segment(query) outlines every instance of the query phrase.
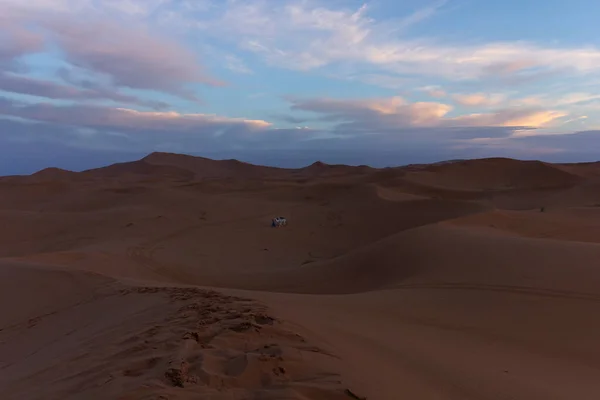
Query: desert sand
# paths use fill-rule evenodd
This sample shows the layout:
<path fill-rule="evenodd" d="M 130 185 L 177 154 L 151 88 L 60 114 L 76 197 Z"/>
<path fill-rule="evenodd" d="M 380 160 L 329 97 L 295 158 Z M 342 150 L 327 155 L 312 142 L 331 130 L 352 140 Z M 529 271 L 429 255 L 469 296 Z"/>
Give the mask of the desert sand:
<path fill-rule="evenodd" d="M 600 163 L 560 164 L 504 159 L 484 159 L 380 169 L 316 163 L 301 169 L 280 169 L 252 165 L 233 160 L 217 160 L 155 152 L 144 159 L 78 173 L 50 168 L 29 176 L 0 177 L 0 399 L 266 399 L 591 400 L 600 399 L 600 189 Z M 286 216 L 287 227 L 271 228 L 271 217 Z"/>

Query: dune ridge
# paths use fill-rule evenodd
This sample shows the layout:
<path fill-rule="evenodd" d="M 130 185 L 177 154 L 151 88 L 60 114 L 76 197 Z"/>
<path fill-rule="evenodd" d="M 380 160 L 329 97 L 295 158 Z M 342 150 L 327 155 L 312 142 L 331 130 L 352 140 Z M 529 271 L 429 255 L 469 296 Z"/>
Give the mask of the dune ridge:
<path fill-rule="evenodd" d="M 600 163 L 560 164 L 505 159 L 455 160 L 441 163 L 380 169 L 316 163 L 294 170 L 166 153 L 153 153 L 142 159 L 81 172 L 49 168 L 32 175 L 0 178 L 0 301 L 0 392 L 5 399 L 280 399 L 491 399 L 597 399 L 600 395 L 600 323 L 593 317 L 600 308 Z M 287 216 L 287 228 L 271 228 L 272 216 Z"/>

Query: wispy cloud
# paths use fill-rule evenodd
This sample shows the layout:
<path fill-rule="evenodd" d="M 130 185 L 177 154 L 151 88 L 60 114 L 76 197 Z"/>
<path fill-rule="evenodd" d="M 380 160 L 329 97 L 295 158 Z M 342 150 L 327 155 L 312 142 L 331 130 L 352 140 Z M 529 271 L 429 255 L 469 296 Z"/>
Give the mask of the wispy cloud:
<path fill-rule="evenodd" d="M 540 128 L 549 126 L 569 114 L 564 112 L 551 110 L 527 109 L 504 109 L 495 112 L 482 114 L 473 114 L 456 117 L 451 120 L 453 124 L 465 126 L 495 126 L 535 128 Z"/>
<path fill-rule="evenodd" d="M 427 19 L 433 17 L 442 7 L 448 3 L 448 0 L 438 0 L 438 1 L 417 10 L 411 14 L 394 24 L 396 26 L 395 30 L 404 30 L 409 28 L 412 26 L 422 22 Z"/>
<path fill-rule="evenodd" d="M 487 113 L 465 115 L 452 117 L 447 115 L 454 109 L 450 105 L 434 102 L 417 102 L 411 103 L 400 97 L 356 100 L 354 99 L 342 99 L 320 98 L 306 99 L 290 98 L 292 110 L 310 111 L 322 115 L 322 119 L 332 121 L 339 121 L 338 131 L 354 132 L 359 131 L 367 131 L 376 132 L 382 130 L 402 129 L 409 127 L 490 127 L 538 128 L 544 127 L 567 115 L 565 112 L 532 108 L 514 108 L 502 109 Z"/>
<path fill-rule="evenodd" d="M 245 74 L 252 74 L 253 72 L 240 58 L 232 54 L 230 54 L 225 57 L 225 64 L 226 68 L 234 72 Z"/>
<path fill-rule="evenodd" d="M 387 20 L 376 20 L 368 16 L 368 7 L 364 6 L 357 9 L 335 9 L 305 1 L 297 2 L 256 1 L 251 3 L 243 2 L 229 2 L 218 18 L 200 25 L 207 30 L 237 42 L 242 49 L 261 55 L 268 63 L 291 69 L 308 70 L 343 62 L 375 66 L 391 73 L 436 76 L 452 80 L 485 79 L 491 76 L 527 77 L 554 71 L 570 71 L 574 73 L 600 73 L 600 51 L 593 47 L 548 47 L 526 42 L 494 42 L 477 45 L 449 43 L 437 40 L 409 39 L 400 34 L 396 35 Z M 438 2 L 406 18 L 404 25 L 409 26 L 419 22 L 434 14 L 445 2 Z"/>
<path fill-rule="evenodd" d="M 415 126 L 433 126 L 453 108 L 451 106 L 439 103 L 429 103 L 425 102 L 409 103 L 399 96 L 390 98 L 358 100 L 324 98 L 304 99 L 292 99 L 292 110 L 310 111 L 315 113 L 324 115 L 325 119 L 332 121 L 349 121 L 344 126 L 348 129 L 351 124 L 353 128 L 360 128 L 376 130 L 383 128 L 388 129 Z"/>
<path fill-rule="evenodd" d="M 553 106 L 557 107 L 572 106 L 576 105 L 581 106 L 582 104 L 591 102 L 600 99 L 600 94 L 596 94 L 583 92 L 575 92 L 573 93 L 568 93 L 555 95 L 548 93 L 518 98 L 511 100 L 511 104 L 518 106 L 539 106 L 544 107 Z"/>
<path fill-rule="evenodd" d="M 38 121 L 94 128 L 104 128 L 125 131 L 133 130 L 138 131 L 146 130 L 153 131 L 157 130 L 165 131 L 189 132 L 194 134 L 215 133 L 230 129 L 261 130 L 272 126 L 268 121 L 225 117 L 207 114 L 183 114 L 175 112 L 148 112 L 122 108 L 114 108 L 98 106 L 84 106 L 78 105 L 60 106 L 42 103 L 34 104 L 27 104 L 0 98 L 0 114 Z"/>

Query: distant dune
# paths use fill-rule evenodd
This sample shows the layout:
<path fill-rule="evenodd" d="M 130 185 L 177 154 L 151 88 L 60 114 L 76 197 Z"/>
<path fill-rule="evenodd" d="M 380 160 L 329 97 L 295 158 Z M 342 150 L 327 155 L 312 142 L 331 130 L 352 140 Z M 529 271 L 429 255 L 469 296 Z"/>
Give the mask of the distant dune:
<path fill-rule="evenodd" d="M 33 177 L 42 180 L 59 180 L 63 179 L 68 180 L 78 175 L 74 172 L 58 168 L 50 167 L 37 172 L 31 175 Z"/>
<path fill-rule="evenodd" d="M 280 175 L 286 170 L 270 167 L 259 166 L 234 160 L 213 160 L 200 157 L 187 156 L 169 153 L 152 153 L 142 160 L 151 165 L 175 167 L 188 171 L 192 171 L 197 179 L 206 178 L 268 178 Z"/>
<path fill-rule="evenodd" d="M 305 399 L 546 400 L 597 400 L 600 396 L 600 323 L 595 317 L 600 308 L 600 163 L 558 164 L 507 159 L 454 160 L 440 163 L 380 169 L 316 163 L 297 169 L 266 167 L 233 160 L 217 160 L 166 153 L 153 153 L 142 159 L 81 172 L 48 168 L 32 175 L 0 178 L 0 387 L 1 399 Z M 271 228 L 271 218 L 285 215 L 288 226 Z"/>
<path fill-rule="evenodd" d="M 441 188 L 469 190 L 494 190 L 527 189 L 560 188 L 569 187 L 579 182 L 579 177 L 558 167 L 537 161 L 521 161 L 509 159 L 483 159 L 481 160 L 468 160 L 439 165 L 432 165 L 411 173 L 409 179 L 418 183 Z"/>

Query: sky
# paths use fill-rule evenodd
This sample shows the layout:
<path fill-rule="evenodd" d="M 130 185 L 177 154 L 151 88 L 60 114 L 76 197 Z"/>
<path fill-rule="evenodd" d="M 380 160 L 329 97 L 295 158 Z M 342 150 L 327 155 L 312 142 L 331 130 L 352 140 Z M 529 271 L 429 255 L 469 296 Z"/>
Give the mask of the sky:
<path fill-rule="evenodd" d="M 467 158 L 506 157 L 564 162 L 600 160 L 600 25 L 595 21 L 600 13 L 600 2 L 589 0 L 370 0 L 0 0 L 0 175 L 30 173 L 49 166 L 78 170 L 139 158 L 153 151 L 185 153 L 217 158 L 235 158 L 266 165 L 301 166 L 316 161 L 383 166 Z"/>

